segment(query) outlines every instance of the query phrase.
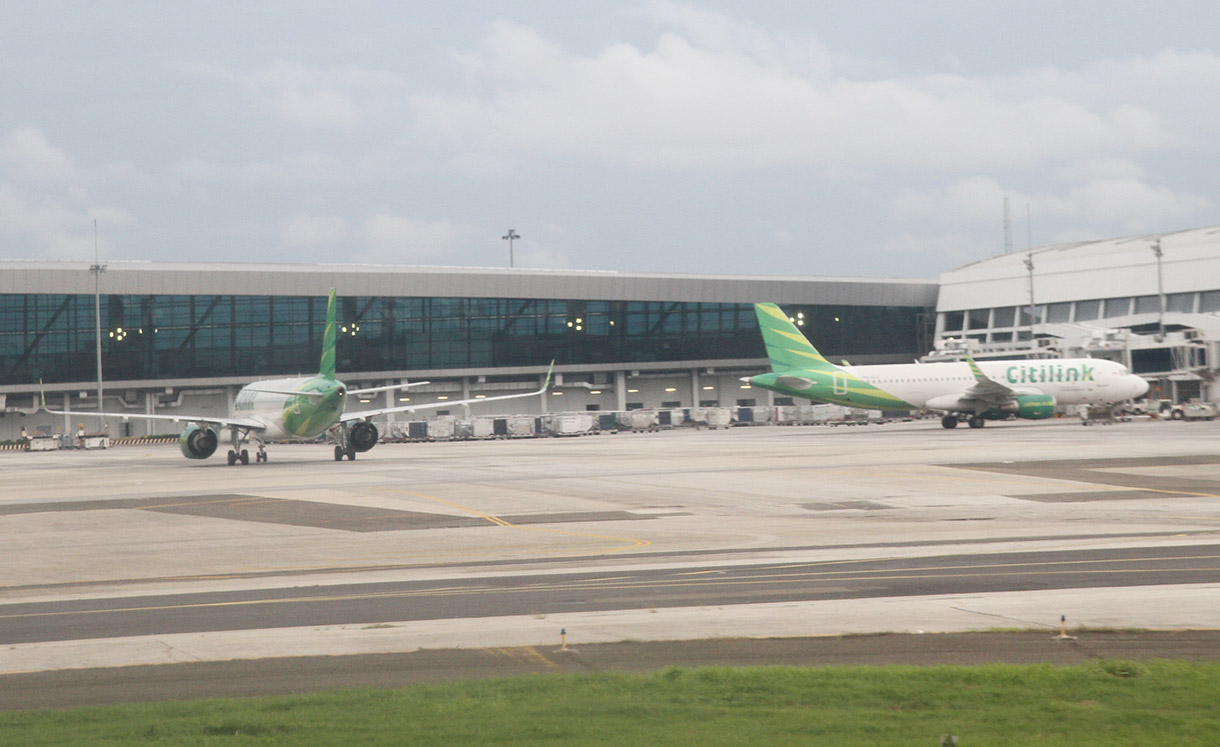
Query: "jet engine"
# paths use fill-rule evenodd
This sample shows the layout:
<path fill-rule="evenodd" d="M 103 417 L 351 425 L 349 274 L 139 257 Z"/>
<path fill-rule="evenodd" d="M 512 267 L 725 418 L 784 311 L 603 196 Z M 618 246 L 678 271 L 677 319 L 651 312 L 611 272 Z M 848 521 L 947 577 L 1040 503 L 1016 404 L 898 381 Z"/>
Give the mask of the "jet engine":
<path fill-rule="evenodd" d="M 369 421 L 360 421 L 349 426 L 347 435 L 348 445 L 351 449 L 357 452 L 366 452 L 375 446 L 379 437 L 378 429 Z"/>
<path fill-rule="evenodd" d="M 1021 419 L 1046 419 L 1053 416 L 1055 407 L 1055 398 L 1050 395 L 1038 393 L 1039 394 L 1020 394 L 1016 396 L 1014 401 L 981 413 L 981 417 L 990 420 L 1000 420 L 1014 416 Z"/>
<path fill-rule="evenodd" d="M 1053 416 L 1055 408 L 1055 400 L 1053 396 L 1044 394 L 1017 395 L 1017 417 L 1023 419 L 1046 419 Z"/>
<path fill-rule="evenodd" d="M 214 454 L 217 449 L 219 441 L 217 432 L 212 427 L 201 427 L 196 424 L 191 424 L 180 434 L 179 443 L 183 455 L 191 459 L 205 459 Z"/>

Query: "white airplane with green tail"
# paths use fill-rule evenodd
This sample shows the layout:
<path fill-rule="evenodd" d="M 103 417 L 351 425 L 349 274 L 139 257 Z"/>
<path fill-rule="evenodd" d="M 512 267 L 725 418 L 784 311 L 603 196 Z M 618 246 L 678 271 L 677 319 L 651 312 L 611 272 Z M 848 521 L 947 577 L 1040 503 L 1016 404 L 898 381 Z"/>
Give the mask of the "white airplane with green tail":
<path fill-rule="evenodd" d="M 217 451 L 223 431 L 228 431 L 227 438 L 231 446 L 227 456 L 229 465 L 249 463 L 250 455 L 244 444 L 252 441 L 256 446 L 255 462 L 267 462 L 265 442 L 312 440 L 329 433 L 336 442 L 333 458 L 354 460 L 357 453 L 369 451 L 378 442 L 379 434 L 372 418 L 395 413 L 542 395 L 549 389 L 553 361 L 541 388 L 535 391 L 490 397 L 391 407 L 347 413 L 345 409 L 350 398 L 430 383 L 426 381 L 372 388 L 350 389 L 336 377 L 336 291 L 331 289 L 328 301 L 320 367 L 317 376 L 262 380 L 247 385 L 238 392 L 229 417 L 143 414 L 88 411 L 46 410 L 52 414 L 123 419 L 162 420 L 189 423 L 178 438 L 182 454 L 191 459 L 206 459 Z"/>
<path fill-rule="evenodd" d="M 741 379 L 753 386 L 813 401 L 874 410 L 924 410 L 944 413 L 942 427 L 953 428 L 965 421 L 972 428 L 982 428 L 986 421 L 1011 418 L 1042 419 L 1051 418 L 1057 405 L 1106 404 L 1140 397 L 1149 390 L 1148 382 L 1117 362 L 1090 358 L 976 362 L 968 356 L 961 362 L 842 366 L 831 363 L 819 353 L 789 317 L 776 304 L 754 304 L 772 372 Z"/>

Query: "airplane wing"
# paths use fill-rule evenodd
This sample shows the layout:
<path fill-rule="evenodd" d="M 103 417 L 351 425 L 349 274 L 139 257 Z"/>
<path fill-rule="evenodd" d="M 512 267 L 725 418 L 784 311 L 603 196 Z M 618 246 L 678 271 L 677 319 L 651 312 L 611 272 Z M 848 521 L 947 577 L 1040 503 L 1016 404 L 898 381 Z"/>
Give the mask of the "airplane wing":
<path fill-rule="evenodd" d="M 449 400 L 418 405 L 407 405 L 345 413 L 341 418 L 341 422 L 350 422 L 358 420 L 367 420 L 378 416 L 396 413 L 456 406 L 461 405 L 542 395 L 549 389 L 554 363 L 553 360 L 547 372 L 545 382 L 540 389 L 529 392 L 488 397 L 459 400 Z"/>
<path fill-rule="evenodd" d="M 996 405 L 1013 401 L 1017 393 L 1011 388 L 986 376 L 971 357 L 965 356 L 976 382 L 961 395 L 962 400 L 977 400 Z"/>
<path fill-rule="evenodd" d="M 44 406 L 44 410 L 49 413 L 59 415 L 99 417 L 104 417 L 124 421 L 133 419 L 146 420 L 159 420 L 177 422 L 196 423 L 202 425 L 215 425 L 223 427 L 235 427 L 257 431 L 265 430 L 265 424 L 254 420 L 247 419 L 207 416 L 193 416 L 184 414 L 166 415 L 147 414 L 143 413 L 54 410 Z"/>
<path fill-rule="evenodd" d="M 349 389 L 347 393 L 350 396 L 360 396 L 380 392 L 402 389 L 429 384 L 431 381 L 420 381 L 387 386 L 359 389 Z"/>

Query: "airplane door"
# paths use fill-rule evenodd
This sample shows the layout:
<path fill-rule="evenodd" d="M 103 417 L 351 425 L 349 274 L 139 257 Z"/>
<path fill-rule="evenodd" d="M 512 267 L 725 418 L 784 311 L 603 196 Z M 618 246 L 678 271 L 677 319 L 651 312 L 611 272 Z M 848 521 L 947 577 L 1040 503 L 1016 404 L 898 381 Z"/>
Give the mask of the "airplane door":
<path fill-rule="evenodd" d="M 832 378 L 832 389 L 835 396 L 844 396 L 848 394 L 848 383 L 846 373 L 842 371 L 834 371 Z"/>

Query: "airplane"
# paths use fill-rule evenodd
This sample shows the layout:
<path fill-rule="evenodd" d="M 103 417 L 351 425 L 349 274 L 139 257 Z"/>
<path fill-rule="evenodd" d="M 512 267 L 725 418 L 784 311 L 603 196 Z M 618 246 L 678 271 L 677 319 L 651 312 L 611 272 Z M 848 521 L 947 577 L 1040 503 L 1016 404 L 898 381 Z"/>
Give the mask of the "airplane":
<path fill-rule="evenodd" d="M 143 414 L 46 409 L 45 394 L 41 405 L 49 413 L 61 415 L 173 421 L 189 423 L 179 436 L 180 451 L 189 459 L 206 459 L 217 451 L 222 431 L 228 429 L 231 446 L 227 456 L 229 465 L 249 463 L 249 451 L 241 446 L 251 440 L 257 445 L 256 462 L 267 462 L 265 442 L 276 440 L 310 440 L 329 432 L 337 442 L 334 453 L 335 461 L 355 460 L 357 453 L 366 452 L 376 445 L 380 434 L 371 419 L 386 414 L 542 395 L 550 386 L 553 360 L 541 388 L 531 392 L 417 405 L 398 406 L 347 413 L 344 406 L 352 397 L 422 385 L 428 381 L 363 389 L 349 389 L 336 376 L 336 290 L 330 289 L 319 372 L 316 376 L 262 380 L 244 386 L 237 394 L 229 417 Z"/>
<path fill-rule="evenodd" d="M 1056 405 L 1112 403 L 1143 396 L 1150 384 L 1117 362 L 1090 358 L 976 362 L 968 356 L 964 362 L 880 365 L 835 365 L 823 357 L 778 305 L 769 303 L 756 303 L 755 310 L 772 371 L 740 379 L 754 386 L 794 397 L 858 408 L 884 410 L 924 410 L 944 413 L 941 425 L 948 430 L 965 421 L 971 428 L 982 428 L 986 421 L 1009 418 L 1046 419 L 1053 415 Z"/>

